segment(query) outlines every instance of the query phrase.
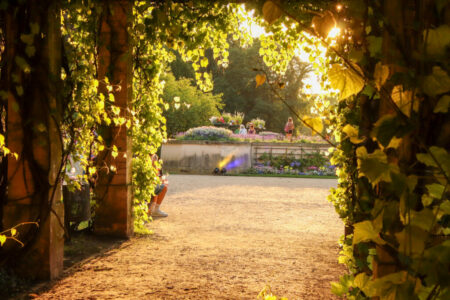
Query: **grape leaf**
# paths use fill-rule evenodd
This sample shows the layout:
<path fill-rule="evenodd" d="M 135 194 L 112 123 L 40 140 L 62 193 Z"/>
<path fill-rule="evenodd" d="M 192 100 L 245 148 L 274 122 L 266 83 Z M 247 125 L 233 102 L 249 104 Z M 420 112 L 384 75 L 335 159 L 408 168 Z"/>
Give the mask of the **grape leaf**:
<path fill-rule="evenodd" d="M 322 133 L 323 128 L 323 124 L 321 118 L 319 117 L 314 118 L 308 117 L 307 117 L 303 119 L 304 122 L 313 128 L 316 132 L 312 131 L 312 133 L 313 135 L 317 133 Z"/>
<path fill-rule="evenodd" d="M 376 230 L 370 220 L 365 221 L 353 224 L 354 228 L 353 245 L 357 244 L 361 242 L 373 241 L 380 244 L 385 244 L 385 243 L 381 238 L 379 235 L 379 231 Z"/>
<path fill-rule="evenodd" d="M 368 49 L 371 57 L 373 57 L 377 56 L 381 53 L 382 45 L 382 39 L 381 37 L 373 36 L 368 36 L 367 39 L 368 45 Z"/>
<path fill-rule="evenodd" d="M 424 92 L 428 95 L 434 97 L 438 95 L 443 94 L 450 91 L 450 78 L 445 70 L 438 66 L 434 66 L 432 74 L 427 75 L 423 81 L 423 85 L 422 87 Z"/>
<path fill-rule="evenodd" d="M 357 144 L 358 144 L 364 141 L 366 139 L 362 138 L 358 138 L 358 129 L 355 127 L 349 124 L 347 124 L 342 130 L 349 138 L 352 143 Z"/>
<path fill-rule="evenodd" d="M 426 187 L 430 196 L 437 199 L 441 199 L 444 192 L 445 188 L 443 185 L 435 183 L 427 185 L 426 186 Z"/>
<path fill-rule="evenodd" d="M 378 62 L 375 67 L 374 75 L 375 85 L 379 91 L 389 77 L 389 67 L 385 65 L 384 65 L 380 62 Z"/>
<path fill-rule="evenodd" d="M 403 125 L 400 120 L 396 115 L 392 114 L 388 114 L 381 117 L 374 125 L 374 127 L 371 133 L 371 136 L 376 138 L 379 143 L 385 147 L 389 145 L 391 140 L 395 136 L 402 136 L 406 133 L 411 130 L 411 128 Z"/>
<path fill-rule="evenodd" d="M 256 87 L 257 87 L 263 84 L 266 80 L 266 75 L 264 74 L 260 74 L 256 75 L 255 79 L 256 83 Z"/>
<path fill-rule="evenodd" d="M 0 233 L 0 246 L 4 246 L 3 245 L 5 242 L 7 238 L 5 235 L 1 235 Z"/>
<path fill-rule="evenodd" d="M 200 62 L 201 67 L 205 67 L 204 68 L 208 66 L 208 60 L 205 56 Z"/>
<path fill-rule="evenodd" d="M 356 94 L 361 91 L 364 87 L 365 81 L 361 76 L 363 73 L 361 69 L 355 64 L 352 66 L 357 70 L 358 74 L 352 69 L 346 67 L 340 64 L 333 64 L 330 69 L 328 74 L 329 78 L 332 88 L 340 90 L 340 100 L 345 99 L 352 95 Z"/>
<path fill-rule="evenodd" d="M 440 147 L 433 146 L 429 148 L 430 153 L 434 155 L 435 160 L 430 154 L 426 153 L 420 153 L 416 155 L 417 159 L 421 162 L 428 166 L 434 167 L 438 168 L 439 166 L 442 168 L 446 175 L 450 177 L 450 155 L 445 149 Z"/>
<path fill-rule="evenodd" d="M 274 2 L 269 0 L 264 3 L 262 10 L 263 16 L 266 22 L 270 25 L 274 23 L 277 19 L 281 17 L 282 13 L 282 11 Z"/>
<path fill-rule="evenodd" d="M 415 226 L 406 226 L 403 230 L 395 235 L 399 244 L 399 252 L 405 255 L 411 255 L 416 256 L 420 255 L 423 251 L 425 247 L 425 242 L 428 236 L 427 232 Z"/>
<path fill-rule="evenodd" d="M 433 29 L 429 29 L 424 31 L 423 36 L 424 34 L 424 41 L 426 38 L 426 50 L 427 54 L 432 55 L 440 56 L 445 55 L 446 49 L 450 44 L 450 26 L 445 24 Z"/>
<path fill-rule="evenodd" d="M 367 177 L 372 185 L 374 186 L 382 181 L 387 182 L 391 182 L 391 172 L 398 173 L 399 169 L 397 165 L 387 163 L 387 155 L 382 151 L 378 149 L 372 153 L 368 154 L 365 147 L 359 147 L 356 151 L 357 156 L 358 160 L 359 177 Z"/>
<path fill-rule="evenodd" d="M 331 30 L 335 27 L 336 27 L 336 21 L 332 12 L 328 10 L 324 12 L 322 16 L 314 16 L 312 20 L 312 23 L 317 34 L 324 38 L 327 38 Z"/>
<path fill-rule="evenodd" d="M 440 98 L 433 111 L 435 113 L 447 113 L 450 106 L 450 96 L 448 95 L 444 95 L 444 96 Z"/>

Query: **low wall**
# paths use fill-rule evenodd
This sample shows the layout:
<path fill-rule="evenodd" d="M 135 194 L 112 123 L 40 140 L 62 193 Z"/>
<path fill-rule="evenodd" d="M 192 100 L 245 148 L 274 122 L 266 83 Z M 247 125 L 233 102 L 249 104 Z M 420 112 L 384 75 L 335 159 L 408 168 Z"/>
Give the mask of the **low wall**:
<path fill-rule="evenodd" d="M 225 167 L 228 173 L 239 173 L 251 168 L 251 143 L 227 143 L 207 141 L 171 141 L 162 146 L 161 157 L 164 163 L 163 167 L 164 171 L 175 173 L 200 174 L 212 174 L 214 169 L 217 167 L 221 168 Z"/>
<path fill-rule="evenodd" d="M 323 154 L 327 152 L 330 146 L 328 144 L 312 143 L 276 143 L 260 142 L 252 143 L 252 151 L 253 163 L 257 163 L 257 158 L 265 153 L 271 156 L 281 156 L 288 155 L 300 159 L 309 154 L 319 152 Z"/>
<path fill-rule="evenodd" d="M 247 170 L 253 166 L 259 156 L 265 153 L 276 156 L 281 155 L 293 155 L 299 158 L 308 153 L 317 152 L 326 152 L 330 145 L 325 144 L 309 144 L 250 142 L 225 142 L 172 140 L 167 143 L 162 145 L 161 157 L 164 163 L 163 170 L 172 173 L 201 174 L 212 174 L 215 168 L 226 168 L 228 173 L 240 173 Z"/>

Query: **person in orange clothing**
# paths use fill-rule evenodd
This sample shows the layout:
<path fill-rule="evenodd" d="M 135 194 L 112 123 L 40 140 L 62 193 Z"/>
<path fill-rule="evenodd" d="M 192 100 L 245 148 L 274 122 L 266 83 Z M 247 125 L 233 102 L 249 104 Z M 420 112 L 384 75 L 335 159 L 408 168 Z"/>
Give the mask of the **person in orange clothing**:
<path fill-rule="evenodd" d="M 154 217 L 166 217 L 169 215 L 163 211 L 160 210 L 160 206 L 167 192 L 168 188 L 168 180 L 162 174 L 162 170 L 158 168 L 158 175 L 160 178 L 161 183 L 156 186 L 155 189 L 154 194 L 155 194 L 152 199 L 148 206 L 148 215 Z M 155 153 L 152 156 L 152 164 L 155 168 L 156 166 L 155 162 L 158 161 L 158 157 Z"/>

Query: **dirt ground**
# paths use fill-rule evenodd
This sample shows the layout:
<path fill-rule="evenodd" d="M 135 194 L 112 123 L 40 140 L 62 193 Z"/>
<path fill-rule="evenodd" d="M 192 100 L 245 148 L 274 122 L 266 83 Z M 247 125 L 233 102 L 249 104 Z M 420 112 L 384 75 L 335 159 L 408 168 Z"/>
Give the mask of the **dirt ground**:
<path fill-rule="evenodd" d="M 336 184 L 336 180 L 322 179 L 212 176 L 171 175 L 169 191 L 161 208 L 170 214 L 168 218 L 155 220 L 148 226 L 155 232 L 151 236 L 132 239 L 111 250 L 76 267 L 70 274 L 53 285 L 51 289 L 39 295 L 39 299 L 254 299 L 266 285 L 270 285 L 274 294 L 292 299 L 335 299 L 330 290 L 330 281 L 336 281 L 345 269 L 336 262 L 339 250 L 336 242 L 343 231 L 343 224 L 326 198 L 329 188 Z"/>

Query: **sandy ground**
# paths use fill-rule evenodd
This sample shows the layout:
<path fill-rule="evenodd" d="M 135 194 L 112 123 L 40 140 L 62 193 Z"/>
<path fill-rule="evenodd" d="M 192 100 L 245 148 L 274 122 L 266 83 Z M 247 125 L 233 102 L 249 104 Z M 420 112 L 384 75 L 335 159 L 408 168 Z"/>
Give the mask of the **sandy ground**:
<path fill-rule="evenodd" d="M 336 242 L 343 231 L 343 224 L 326 198 L 329 188 L 336 184 L 336 180 L 315 179 L 211 176 L 171 175 L 168 193 L 162 207 L 169 214 L 168 218 L 155 220 L 148 226 L 155 231 L 152 236 L 132 239 L 101 256 L 90 260 L 77 267 L 76 271 L 59 281 L 48 291 L 39 295 L 39 299 L 255 299 L 265 285 L 270 285 L 274 294 L 292 299 L 335 299 L 330 290 L 330 282 L 338 279 L 345 269 L 337 263 L 338 247 Z"/>

